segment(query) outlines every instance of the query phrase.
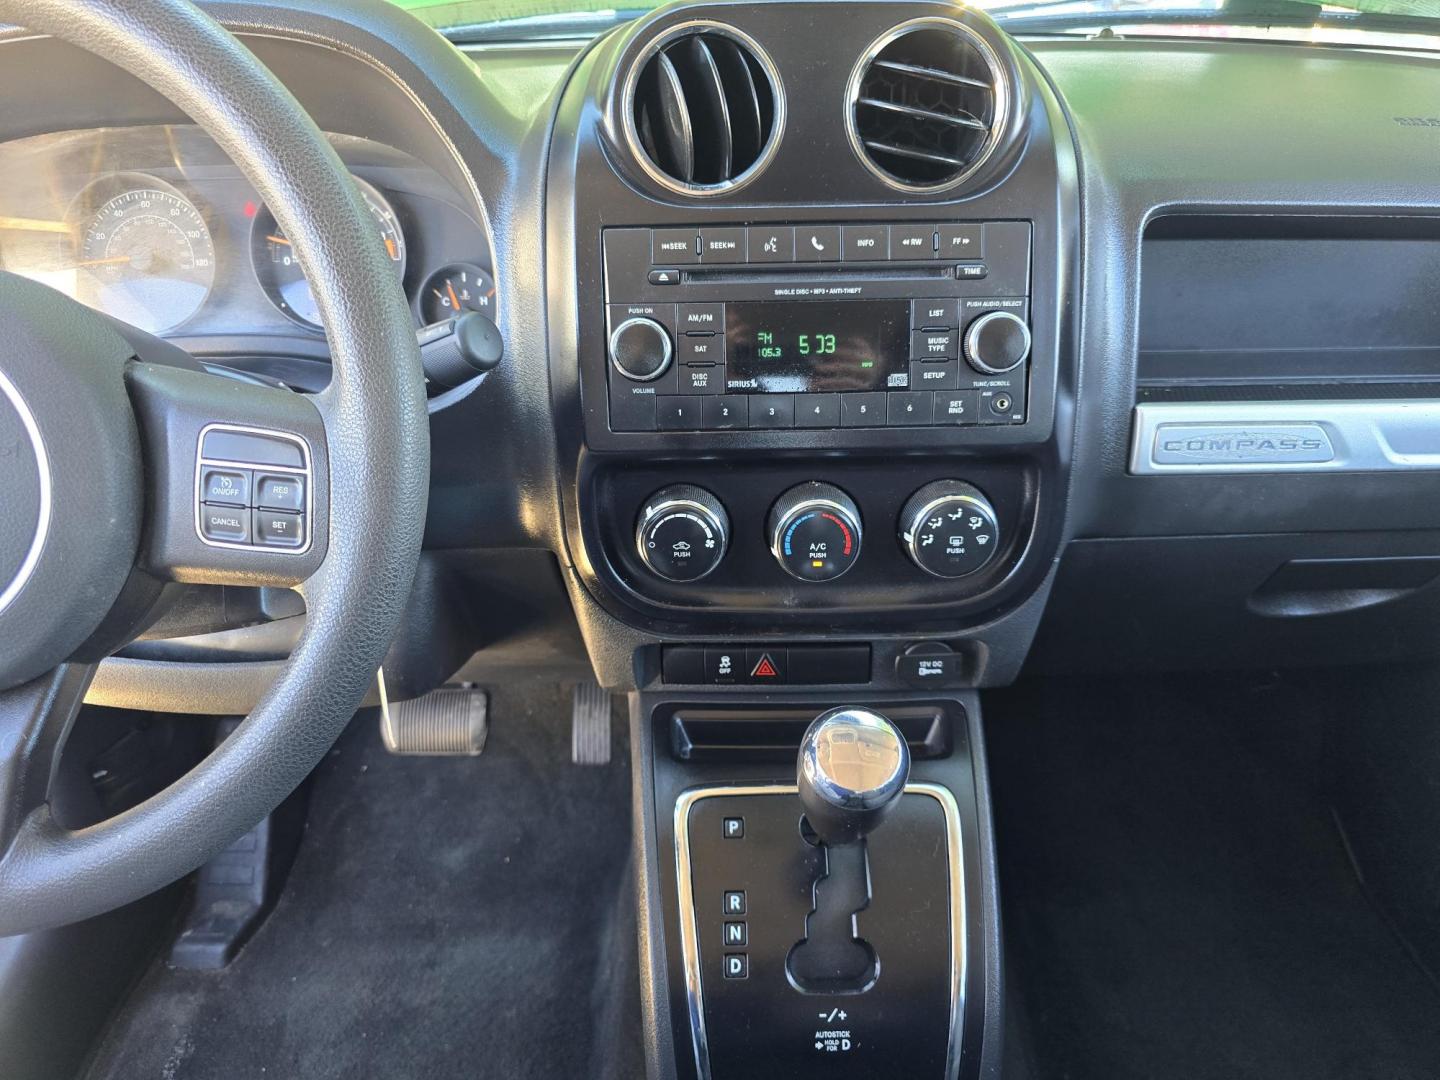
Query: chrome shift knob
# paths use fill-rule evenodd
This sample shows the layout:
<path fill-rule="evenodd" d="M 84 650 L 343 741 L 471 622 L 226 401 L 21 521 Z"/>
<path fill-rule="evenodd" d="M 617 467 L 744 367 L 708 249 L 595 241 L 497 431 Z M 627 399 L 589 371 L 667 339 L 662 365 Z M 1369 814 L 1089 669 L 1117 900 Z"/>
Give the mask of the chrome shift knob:
<path fill-rule="evenodd" d="M 832 845 L 856 842 L 874 830 L 897 801 L 909 777 L 910 754 L 904 736 L 890 720 L 878 713 L 861 707 L 841 707 L 826 712 L 813 721 L 802 738 L 797 764 L 797 784 L 810 826 L 825 843 Z"/>

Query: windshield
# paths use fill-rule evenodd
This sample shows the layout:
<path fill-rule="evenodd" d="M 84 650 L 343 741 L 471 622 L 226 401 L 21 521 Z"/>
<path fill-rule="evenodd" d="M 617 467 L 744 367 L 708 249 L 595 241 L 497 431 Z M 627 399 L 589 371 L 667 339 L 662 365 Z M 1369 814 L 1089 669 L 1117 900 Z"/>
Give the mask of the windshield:
<path fill-rule="evenodd" d="M 1322 3 L 1309 0 L 1017 0 L 972 0 L 972 6 L 987 10 L 1014 34 L 1091 34 L 1105 29 L 1120 34 L 1256 38 L 1440 49 L 1440 0 L 1345 0 Z M 619 4 L 614 0 L 393 0 L 457 40 L 495 40 L 540 37 L 577 37 L 597 33 L 659 5 L 648 0 Z"/>

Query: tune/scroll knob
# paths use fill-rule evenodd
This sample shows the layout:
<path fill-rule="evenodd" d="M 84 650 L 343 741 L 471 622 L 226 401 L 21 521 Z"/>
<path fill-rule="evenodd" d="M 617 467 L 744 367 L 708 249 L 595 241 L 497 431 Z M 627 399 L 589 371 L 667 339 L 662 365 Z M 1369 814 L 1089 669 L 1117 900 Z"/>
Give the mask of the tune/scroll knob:
<path fill-rule="evenodd" d="M 648 568 L 658 576 L 671 581 L 695 581 L 711 573 L 723 558 L 728 545 L 729 518 L 721 502 L 707 491 L 692 485 L 676 485 L 661 490 L 651 497 L 642 509 L 637 523 L 636 542 L 638 553 Z"/>
<path fill-rule="evenodd" d="M 609 355 L 617 370 L 627 378 L 638 381 L 651 381 L 660 377 L 670 366 L 673 354 L 673 345 L 669 334 L 663 326 L 654 320 L 642 317 L 634 317 L 625 320 L 615 327 L 609 339 Z"/>
<path fill-rule="evenodd" d="M 992 561 L 999 541 L 998 521 L 993 506 L 978 489 L 962 481 L 942 480 L 927 485 L 912 495 L 900 512 L 900 540 L 908 555 L 922 569 L 938 577 L 955 578 L 974 573 Z"/>
<path fill-rule="evenodd" d="M 1009 311 L 992 311 L 974 320 L 967 329 L 964 338 L 964 350 L 966 358 L 973 367 L 985 374 L 1001 374 L 1011 370 L 1023 362 L 1028 355 L 1031 345 L 1031 334 L 1024 320 Z"/>
<path fill-rule="evenodd" d="M 792 487 L 778 499 L 771 511 L 769 520 L 772 554 L 786 572 L 801 580 L 819 582 L 834 580 L 848 571 L 859 557 L 862 529 L 858 507 L 843 491 L 830 485 L 812 482 Z"/>

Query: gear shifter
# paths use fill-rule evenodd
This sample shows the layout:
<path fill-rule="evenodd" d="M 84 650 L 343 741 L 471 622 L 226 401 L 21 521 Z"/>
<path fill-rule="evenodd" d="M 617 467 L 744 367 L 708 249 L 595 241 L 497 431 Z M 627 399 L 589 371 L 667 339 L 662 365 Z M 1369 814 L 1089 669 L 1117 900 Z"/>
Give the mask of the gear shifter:
<path fill-rule="evenodd" d="M 813 887 L 813 906 L 805 921 L 804 936 L 790 949 L 786 969 L 793 986 L 805 993 L 828 994 L 864 993 L 879 978 L 879 959 L 873 946 L 861 935 L 857 918 L 872 902 L 867 838 L 899 801 L 909 775 L 909 751 L 903 736 L 887 718 L 867 709 L 850 707 L 830 710 L 817 718 L 803 736 L 797 766 L 797 785 L 808 823 L 822 844 L 821 872 Z"/>
<path fill-rule="evenodd" d="M 802 739 L 797 765 L 797 788 L 811 828 L 829 848 L 857 842 L 873 832 L 897 803 L 909 777 L 910 753 L 902 732 L 882 714 L 860 707 L 841 707 L 823 713 L 809 726 Z"/>

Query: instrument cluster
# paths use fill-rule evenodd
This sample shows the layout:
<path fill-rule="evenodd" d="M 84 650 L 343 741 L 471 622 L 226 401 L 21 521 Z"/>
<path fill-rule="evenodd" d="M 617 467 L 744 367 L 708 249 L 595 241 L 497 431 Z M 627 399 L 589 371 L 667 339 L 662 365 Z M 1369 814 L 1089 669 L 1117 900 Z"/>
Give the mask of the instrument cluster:
<path fill-rule="evenodd" d="M 226 339 L 222 350 L 235 348 L 237 337 L 253 352 L 285 351 L 279 340 L 324 335 L 318 308 L 300 262 L 268 207 L 212 141 L 193 126 L 153 126 L 45 134 L 0 145 L 0 268 L 42 281 L 94 308 L 154 334 L 194 341 L 203 353 L 205 339 Z M 464 201 L 431 169 L 399 151 L 355 136 L 330 136 L 372 215 L 376 245 L 385 251 L 405 289 L 418 325 L 438 321 L 465 309 L 493 315 L 496 289 L 485 228 L 464 209 Z"/>

